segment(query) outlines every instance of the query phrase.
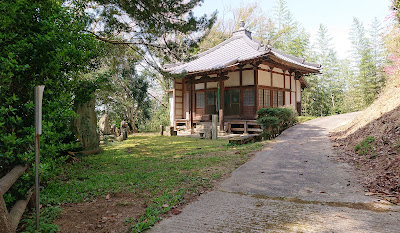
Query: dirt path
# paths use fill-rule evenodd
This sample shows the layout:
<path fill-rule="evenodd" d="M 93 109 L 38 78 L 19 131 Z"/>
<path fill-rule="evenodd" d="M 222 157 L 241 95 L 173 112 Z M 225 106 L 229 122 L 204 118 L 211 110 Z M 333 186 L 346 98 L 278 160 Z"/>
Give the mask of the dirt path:
<path fill-rule="evenodd" d="M 164 220 L 154 227 L 151 232 L 324 232 L 400 232 L 400 211 L 398 207 L 380 203 L 376 199 L 364 195 L 363 188 L 355 182 L 349 165 L 336 162 L 328 136 L 328 131 L 352 119 L 356 115 L 353 113 L 316 119 L 296 126 L 286 131 L 274 141 L 268 149 L 259 153 L 251 160 L 233 172 L 231 177 L 221 183 L 217 190 L 201 196 L 199 200 L 184 208 L 182 214 Z"/>

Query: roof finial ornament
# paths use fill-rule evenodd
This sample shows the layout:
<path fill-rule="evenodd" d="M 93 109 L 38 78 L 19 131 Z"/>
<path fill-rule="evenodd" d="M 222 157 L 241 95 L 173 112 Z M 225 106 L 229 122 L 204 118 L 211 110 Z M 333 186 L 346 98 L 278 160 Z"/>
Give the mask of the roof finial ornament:
<path fill-rule="evenodd" d="M 266 49 L 271 49 L 272 48 L 271 44 L 271 40 L 269 39 L 268 38 L 267 43 Z"/>
<path fill-rule="evenodd" d="M 245 21 L 242 19 L 240 22 L 240 28 L 244 28 L 245 24 Z"/>

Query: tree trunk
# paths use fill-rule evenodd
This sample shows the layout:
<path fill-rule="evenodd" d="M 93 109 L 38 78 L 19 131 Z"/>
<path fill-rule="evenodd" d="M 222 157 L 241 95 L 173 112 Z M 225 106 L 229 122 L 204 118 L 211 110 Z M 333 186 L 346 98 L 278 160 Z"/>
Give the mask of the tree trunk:
<path fill-rule="evenodd" d="M 127 109 L 128 115 L 128 119 L 132 127 L 133 132 L 137 133 L 138 131 L 138 129 L 135 124 L 137 117 L 137 116 L 139 112 L 139 108 L 138 106 L 135 110 L 134 107 L 128 107 L 128 111 Z"/>
<path fill-rule="evenodd" d="M 18 165 L 15 167 L 8 173 L 3 177 L 0 180 L 0 195 L 3 196 L 8 190 L 23 173 L 24 173 L 28 166 L 27 165 L 25 166 Z"/>

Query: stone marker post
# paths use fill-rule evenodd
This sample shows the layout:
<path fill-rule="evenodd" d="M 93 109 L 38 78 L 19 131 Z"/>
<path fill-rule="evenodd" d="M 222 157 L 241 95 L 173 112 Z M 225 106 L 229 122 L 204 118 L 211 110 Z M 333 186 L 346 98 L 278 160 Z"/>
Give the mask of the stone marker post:
<path fill-rule="evenodd" d="M 163 136 L 164 126 L 162 125 L 160 125 L 160 135 Z"/>
<path fill-rule="evenodd" d="M 167 127 L 167 130 L 168 136 L 177 136 L 177 131 L 175 131 L 173 126 L 169 126 L 171 127 Z"/>
<path fill-rule="evenodd" d="M 126 140 L 128 136 L 128 130 L 127 132 L 128 128 L 127 130 L 128 124 L 124 121 L 122 121 L 121 124 L 121 132 L 122 140 Z"/>
<path fill-rule="evenodd" d="M 111 129 L 110 123 L 109 122 L 109 118 L 108 114 L 103 114 L 99 121 L 98 125 L 101 132 L 106 135 L 112 134 Z"/>
<path fill-rule="evenodd" d="M 217 114 L 213 114 L 212 117 L 212 140 L 216 140 L 217 138 L 218 131 L 217 130 L 218 120 L 218 116 Z"/>

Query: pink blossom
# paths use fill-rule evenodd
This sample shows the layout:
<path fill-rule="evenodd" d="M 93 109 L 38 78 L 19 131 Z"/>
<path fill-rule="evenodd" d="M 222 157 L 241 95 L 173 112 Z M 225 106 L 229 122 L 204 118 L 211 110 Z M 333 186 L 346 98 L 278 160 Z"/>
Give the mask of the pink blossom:
<path fill-rule="evenodd" d="M 385 70 L 383 71 L 389 75 L 393 75 L 394 73 L 397 69 L 397 67 L 395 66 L 387 66 L 382 70 Z"/>
<path fill-rule="evenodd" d="M 395 17 L 397 13 L 397 11 L 392 11 L 385 17 L 384 22 L 385 22 L 394 18 L 395 18 Z"/>
<path fill-rule="evenodd" d="M 393 54 L 390 54 L 388 57 L 389 60 L 395 62 L 396 62 L 400 59 Z"/>

